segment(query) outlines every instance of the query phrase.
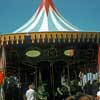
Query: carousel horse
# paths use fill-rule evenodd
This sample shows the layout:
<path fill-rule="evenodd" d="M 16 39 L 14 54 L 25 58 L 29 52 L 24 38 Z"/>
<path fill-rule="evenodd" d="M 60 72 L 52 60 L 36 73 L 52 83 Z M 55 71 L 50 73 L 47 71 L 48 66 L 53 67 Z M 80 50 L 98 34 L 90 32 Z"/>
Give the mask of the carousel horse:
<path fill-rule="evenodd" d="M 38 100 L 47 100 L 47 99 L 49 95 L 47 90 L 46 92 L 46 87 L 47 89 L 46 84 L 45 85 L 44 83 L 40 85 L 37 90 L 37 96 Z"/>

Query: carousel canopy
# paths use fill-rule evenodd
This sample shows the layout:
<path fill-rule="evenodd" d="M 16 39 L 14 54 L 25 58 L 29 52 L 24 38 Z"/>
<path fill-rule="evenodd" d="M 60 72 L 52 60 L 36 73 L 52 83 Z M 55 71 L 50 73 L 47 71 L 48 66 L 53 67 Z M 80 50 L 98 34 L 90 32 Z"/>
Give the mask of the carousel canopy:
<path fill-rule="evenodd" d="M 48 31 L 46 32 L 50 31 L 48 32 L 52 31 L 50 32 L 55 31 L 79 31 L 79 29 L 74 26 L 62 17 L 55 7 L 52 1 L 53 0 L 42 0 L 40 4 L 40 5 L 35 13 L 29 21 L 27 22 L 21 27 L 15 31 L 14 32 L 14 33 L 25 32 L 43 32 Z"/>
<path fill-rule="evenodd" d="M 53 0 L 42 0 L 37 10 L 30 20 L 27 22 L 22 26 L 18 29 L 11 33 L 7 34 L 1 34 L 0 37 L 0 44 L 2 45 L 6 43 L 7 44 L 9 44 L 10 41 L 13 45 L 13 43 L 17 43 L 18 44 L 20 40 L 23 44 L 26 39 L 26 37 L 30 37 L 30 41 L 31 40 L 33 44 L 36 39 L 38 43 L 41 39 L 43 43 L 46 39 L 49 43 L 52 40 L 54 43 L 57 39 L 58 41 L 61 40 L 66 41 L 66 39 L 69 43 L 72 39 L 73 42 L 78 41 L 78 42 L 82 41 L 82 42 L 86 41 L 88 42 L 90 41 L 95 42 L 99 42 L 100 40 L 100 33 L 98 32 L 83 32 L 74 26 L 62 17 L 57 10 L 54 5 L 52 1 Z"/>

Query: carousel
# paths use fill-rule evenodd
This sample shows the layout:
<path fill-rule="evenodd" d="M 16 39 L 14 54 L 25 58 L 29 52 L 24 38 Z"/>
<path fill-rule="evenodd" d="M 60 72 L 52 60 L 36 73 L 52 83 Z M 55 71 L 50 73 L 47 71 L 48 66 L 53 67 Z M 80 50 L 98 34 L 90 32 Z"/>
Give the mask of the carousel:
<path fill-rule="evenodd" d="M 75 83 L 75 80 L 80 81 L 83 74 L 83 73 L 86 74 L 91 73 L 95 76 L 92 79 L 91 83 L 95 80 L 100 81 L 100 69 L 99 67 L 100 63 L 100 49 L 99 45 L 100 41 L 100 33 L 98 32 L 83 32 L 78 28 L 73 25 L 62 17 L 55 7 L 52 1 L 53 0 L 42 0 L 38 8 L 28 22 L 27 22 L 22 26 L 13 32 L 11 33 L 4 33 L 0 34 L 0 84 L 1 88 L 5 83 L 4 79 L 8 78 L 9 80 L 13 76 L 15 80 L 16 78 L 15 84 L 20 83 L 25 86 L 31 83 L 33 83 L 36 91 L 38 95 L 36 100 L 58 100 L 58 98 L 63 97 L 64 97 L 66 93 L 70 95 L 71 91 L 70 85 L 73 80 Z M 91 80 L 91 77 L 88 77 L 85 81 L 80 84 L 84 87 L 86 83 Z"/>

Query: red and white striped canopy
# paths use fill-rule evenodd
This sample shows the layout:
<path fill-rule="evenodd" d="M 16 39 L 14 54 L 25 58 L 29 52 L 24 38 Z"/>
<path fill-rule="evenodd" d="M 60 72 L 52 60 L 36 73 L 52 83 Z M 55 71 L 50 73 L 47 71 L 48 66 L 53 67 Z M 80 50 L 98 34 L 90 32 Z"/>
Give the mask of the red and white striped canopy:
<path fill-rule="evenodd" d="M 13 32 L 13 33 L 26 32 L 42 32 L 49 31 L 47 32 L 58 31 L 79 31 L 79 29 L 74 26 L 62 17 L 55 7 L 52 1 L 53 0 L 42 0 L 40 4 L 40 5 L 35 13 L 28 22 L 27 22 L 22 26 Z"/>

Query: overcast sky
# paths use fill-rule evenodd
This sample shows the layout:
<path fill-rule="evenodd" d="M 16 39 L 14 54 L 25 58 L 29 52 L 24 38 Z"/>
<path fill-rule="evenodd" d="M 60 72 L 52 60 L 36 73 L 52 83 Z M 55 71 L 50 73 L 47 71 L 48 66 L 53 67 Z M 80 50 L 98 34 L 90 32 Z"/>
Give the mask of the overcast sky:
<path fill-rule="evenodd" d="M 85 31 L 100 31 L 100 0 L 53 0 L 54 3 L 56 7 L 62 16 L 71 23 L 75 26 Z M 0 33 L 9 33 L 14 31 L 21 26 L 30 19 L 38 7 L 40 3 L 41 0 L 0 0 Z"/>

